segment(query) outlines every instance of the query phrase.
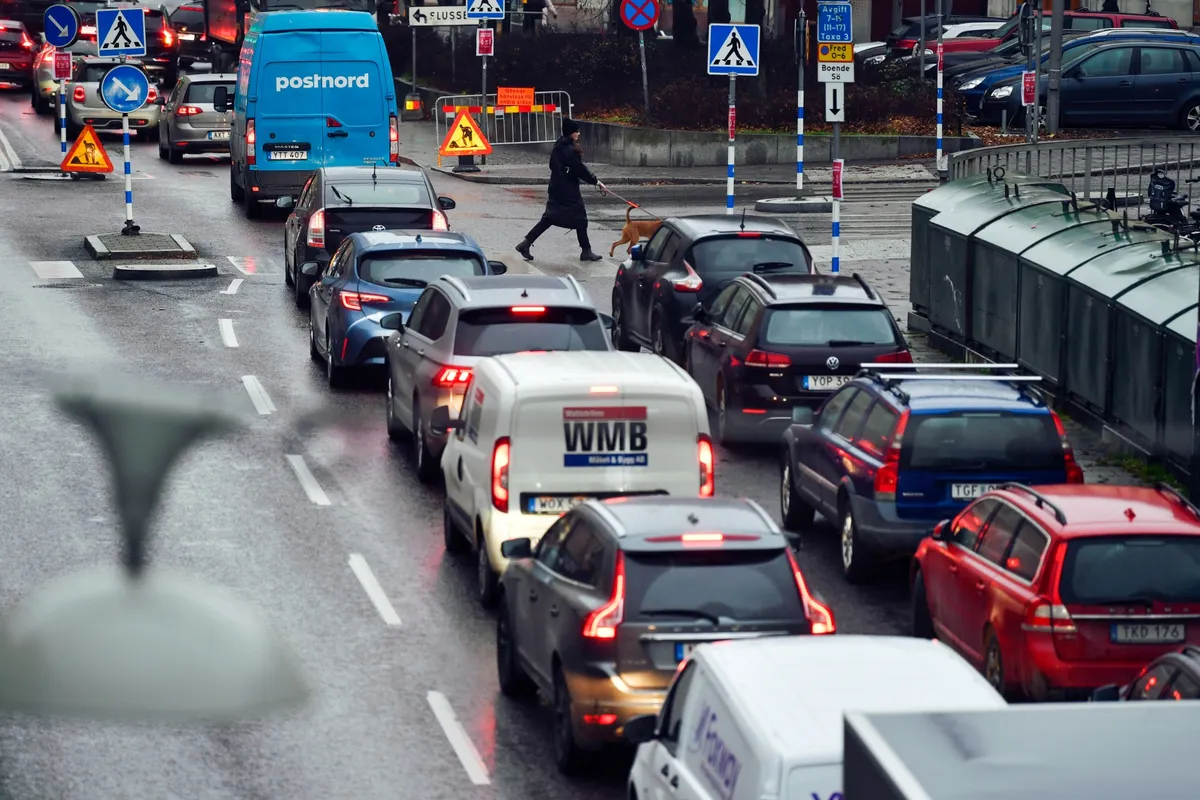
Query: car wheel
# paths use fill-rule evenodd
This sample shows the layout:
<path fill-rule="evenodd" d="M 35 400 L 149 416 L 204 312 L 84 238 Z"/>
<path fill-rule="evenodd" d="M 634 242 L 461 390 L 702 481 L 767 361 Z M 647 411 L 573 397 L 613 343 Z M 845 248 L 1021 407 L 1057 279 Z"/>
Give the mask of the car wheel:
<path fill-rule="evenodd" d="M 464 552 L 467 548 L 468 542 L 458 529 L 450 512 L 448 502 L 444 500 L 443 507 L 443 522 L 444 544 L 446 551 L 452 554 L 458 554 Z"/>
<path fill-rule="evenodd" d="M 295 303 L 297 307 L 302 309 L 308 307 L 310 303 L 310 299 L 308 289 L 305 285 L 306 282 L 304 278 L 299 272 L 297 267 L 294 273 L 293 286 Z"/>
<path fill-rule="evenodd" d="M 719 442 L 723 444 L 729 444 L 731 441 L 729 431 L 729 426 L 727 402 L 727 398 L 725 388 L 722 382 L 718 387 L 716 416 L 717 414 L 717 437 Z"/>
<path fill-rule="evenodd" d="M 578 771 L 584 761 L 584 754 L 580 749 L 574 738 L 570 694 L 561 667 L 556 667 L 554 675 L 554 740 L 556 765 L 561 773 L 570 775 Z"/>
<path fill-rule="evenodd" d="M 1186 104 L 1181 114 L 1181 128 L 1195 132 L 1200 132 L 1200 102 L 1194 100 Z"/>
<path fill-rule="evenodd" d="M 641 349 L 633 342 L 629 336 L 622 302 L 618 293 L 614 292 L 612 305 L 614 322 L 612 334 L 612 341 L 615 348 L 620 351 L 629 352 L 637 352 Z"/>
<path fill-rule="evenodd" d="M 309 323 L 310 357 L 315 361 L 319 362 L 323 360 L 316 343 L 314 326 L 313 326 L 310 314 Z"/>
<path fill-rule="evenodd" d="M 809 529 L 813 524 L 815 516 L 815 509 L 801 498 L 794 486 L 792 478 L 792 471 L 790 454 L 785 454 L 781 462 L 780 479 L 780 497 L 781 515 L 785 529 L 798 532 Z"/>
<path fill-rule="evenodd" d="M 232 202 L 242 202 L 245 192 L 243 187 L 238 186 L 234 177 L 233 168 L 231 167 L 229 176 L 230 190 L 230 197 Z"/>
<path fill-rule="evenodd" d="M 936 638 L 932 620 L 928 605 L 927 594 L 922 572 L 918 569 L 913 582 L 911 595 L 912 613 L 912 635 L 917 638 L 928 639 Z"/>
<path fill-rule="evenodd" d="M 174 164 L 179 164 L 183 162 L 183 153 L 173 147 L 173 145 L 168 138 L 166 146 L 166 150 L 169 163 Z"/>
<path fill-rule="evenodd" d="M 512 627 L 507 603 L 502 603 L 497 618 L 497 640 L 496 645 L 498 678 L 501 692 L 508 697 L 525 697 L 533 686 L 531 682 L 519 663 L 515 632 Z"/>
<path fill-rule="evenodd" d="M 854 584 L 864 582 L 870 575 L 872 566 L 870 553 L 862 546 L 850 503 L 847 499 L 843 502 L 840 517 L 840 529 L 842 564 L 844 577 L 850 583 Z"/>
<path fill-rule="evenodd" d="M 661 309 L 656 309 L 652 316 L 651 333 L 652 351 L 659 355 L 678 364 L 680 359 L 677 344 L 671 340 L 666 331 Z"/>
<path fill-rule="evenodd" d="M 396 417 L 395 410 L 394 383 L 391 373 L 391 368 L 390 364 L 386 367 L 389 373 L 387 380 L 385 417 L 386 421 L 386 427 L 389 438 L 394 441 L 402 441 L 408 433 Z"/>
<path fill-rule="evenodd" d="M 419 398 L 414 394 L 413 403 L 413 415 L 411 424 L 414 462 L 419 480 L 424 483 L 432 483 L 439 469 L 439 464 L 428 448 L 427 432 L 422 420 L 421 408 Z"/>
<path fill-rule="evenodd" d="M 480 533 L 477 544 L 477 571 L 478 593 L 480 603 L 483 608 L 491 609 L 496 606 L 498 599 L 498 576 L 492 566 L 484 537 Z"/>
<path fill-rule="evenodd" d="M 247 219 L 259 219 L 262 215 L 262 209 L 260 204 L 251 192 L 242 190 L 242 200 L 244 207 L 244 212 Z"/>
<path fill-rule="evenodd" d="M 157 148 L 158 154 L 159 159 L 165 161 L 169 160 L 168 154 L 164 140 L 160 137 Z"/>
<path fill-rule="evenodd" d="M 984 667 L 983 674 L 988 683 L 1001 695 L 1005 695 L 1006 680 L 1001 649 L 994 632 L 989 628 L 985 635 L 984 658 Z"/>
<path fill-rule="evenodd" d="M 334 354 L 331 337 L 329 330 L 329 323 L 327 320 L 325 337 L 326 357 L 325 362 L 327 383 L 330 388 L 339 388 L 344 382 L 345 367 L 336 364 Z"/>

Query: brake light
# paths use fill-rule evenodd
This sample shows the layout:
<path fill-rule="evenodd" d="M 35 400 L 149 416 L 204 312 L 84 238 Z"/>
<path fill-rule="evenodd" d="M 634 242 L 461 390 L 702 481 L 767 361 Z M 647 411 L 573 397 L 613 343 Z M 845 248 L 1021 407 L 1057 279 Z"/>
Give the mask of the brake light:
<path fill-rule="evenodd" d="M 1027 632 L 1048 633 L 1055 635 L 1073 635 L 1077 633 L 1075 624 L 1065 606 L 1053 603 L 1044 597 L 1039 597 L 1027 607 L 1024 622 L 1022 629 Z"/>
<path fill-rule="evenodd" d="M 607 640 L 615 639 L 618 627 L 623 621 L 625 590 L 625 561 L 623 552 L 618 551 L 613 584 L 609 600 L 602 606 L 589 614 L 584 621 L 582 634 L 584 638 Z"/>
<path fill-rule="evenodd" d="M 810 633 L 814 635 L 828 635 L 836 632 L 836 625 L 833 613 L 830 608 L 816 600 L 811 594 L 798 563 L 789 547 L 786 552 L 803 606 L 806 618 L 810 625 Z"/>
<path fill-rule="evenodd" d="M 585 714 L 583 718 L 585 724 L 594 724 L 602 726 L 606 726 L 614 724 L 617 719 L 617 715 L 612 713 L 604 714 Z"/>
<path fill-rule="evenodd" d="M 713 497 L 715 492 L 715 457 L 712 442 L 708 435 L 700 434 L 698 441 L 699 487 L 699 497 Z"/>
<path fill-rule="evenodd" d="M 791 367 L 791 360 L 787 355 L 771 353 L 755 349 L 748 354 L 744 362 L 746 366 L 756 367 L 779 368 Z"/>
<path fill-rule="evenodd" d="M 703 282 L 701 278 L 689 264 L 685 261 L 684 266 L 687 273 L 686 277 L 671 281 L 673 288 L 677 291 L 691 293 L 699 292 L 703 287 Z"/>
<path fill-rule="evenodd" d="M 325 216 L 324 209 L 322 208 L 315 211 L 310 218 L 308 225 L 306 242 L 307 246 L 317 248 L 323 249 L 325 245 Z"/>
<path fill-rule="evenodd" d="M 876 363 L 913 363 L 913 359 L 909 350 L 906 349 L 899 352 L 884 354 L 873 359 Z"/>
<path fill-rule="evenodd" d="M 372 304 L 387 303 L 391 302 L 391 298 L 383 295 L 356 292 L 342 291 L 339 294 L 341 305 L 348 310 L 361 311 L 363 304 Z"/>
<path fill-rule="evenodd" d="M 612 385 L 601 385 L 599 386 L 594 386 L 590 387 L 590 393 L 597 394 L 614 394 L 619 392 L 619 387 Z"/>
<path fill-rule="evenodd" d="M 255 122 L 251 117 L 246 120 L 246 131 L 245 136 L 246 152 L 245 156 L 247 165 L 256 165 L 256 145 Z"/>
<path fill-rule="evenodd" d="M 727 541 L 734 542 L 758 541 L 761 537 L 757 535 L 743 534 L 728 534 L 717 532 L 693 532 L 679 535 L 654 536 L 645 538 L 647 542 L 658 543 L 678 542 L 685 545 L 722 544 Z"/>
<path fill-rule="evenodd" d="M 164 26 L 160 32 L 160 36 L 165 47 L 171 47 L 174 43 L 176 38 L 174 32 L 168 27 Z"/>
<path fill-rule="evenodd" d="M 157 99 L 158 95 L 157 90 L 153 87 L 148 88 L 147 101 L 149 103 L 153 103 Z"/>
<path fill-rule="evenodd" d="M 33 50 L 34 46 L 34 42 L 28 38 L 27 33 L 26 35 L 23 31 L 22 36 L 22 40 L 21 44 L 24 48 Z"/>
<path fill-rule="evenodd" d="M 762 234 L 759 232 L 743 232 L 736 233 L 737 238 L 761 238 Z"/>
<path fill-rule="evenodd" d="M 203 113 L 202 109 L 196 106 L 180 106 L 176 111 L 176 116 L 184 117 L 193 116 Z"/>
<path fill-rule="evenodd" d="M 895 502 L 898 482 L 898 475 L 901 447 L 903 438 L 910 416 L 910 412 L 906 410 L 900 417 L 884 460 L 884 464 L 880 466 L 876 472 L 874 483 L 875 501 Z"/>
<path fill-rule="evenodd" d="M 444 213 L 439 210 L 434 210 L 433 212 L 431 229 L 435 231 L 448 231 L 449 229 L 448 221 Z"/>
<path fill-rule="evenodd" d="M 472 370 L 469 368 L 449 366 L 440 370 L 433 380 L 434 385 L 441 388 L 452 388 L 457 385 L 462 385 L 468 383 L 471 377 Z"/>
<path fill-rule="evenodd" d="M 515 306 L 510 309 L 513 314 L 543 314 L 547 309 L 543 306 Z"/>
<path fill-rule="evenodd" d="M 392 115 L 389 118 L 389 161 L 393 164 L 398 164 L 399 146 L 399 139 L 398 120 L 396 116 Z"/>
<path fill-rule="evenodd" d="M 1056 412 L 1050 412 L 1060 439 L 1064 457 L 1067 483 L 1084 483 L 1084 472 L 1075 459 L 1072 447 L 1068 441 L 1064 425 Z"/>
<path fill-rule="evenodd" d="M 507 513 L 509 506 L 509 470 L 511 450 L 509 437 L 502 437 L 496 441 L 492 459 L 492 505 L 501 513 Z"/>
<path fill-rule="evenodd" d="M 86 90 L 81 86 L 76 86 L 73 92 L 73 102 L 81 103 L 86 100 Z"/>

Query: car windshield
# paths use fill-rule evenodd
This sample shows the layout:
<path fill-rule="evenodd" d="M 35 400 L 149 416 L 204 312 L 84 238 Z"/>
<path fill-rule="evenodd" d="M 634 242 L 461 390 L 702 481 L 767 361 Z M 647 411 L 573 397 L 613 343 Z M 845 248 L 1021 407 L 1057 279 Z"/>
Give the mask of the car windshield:
<path fill-rule="evenodd" d="M 717 273 L 730 273 L 739 274 L 753 270 L 762 273 L 796 271 L 806 273 L 811 272 L 811 259 L 803 245 L 795 240 L 765 235 L 707 238 L 693 246 L 689 262 L 702 276 Z"/>
<path fill-rule="evenodd" d="M 212 104 L 214 100 L 214 95 L 218 87 L 225 87 L 230 95 L 234 93 L 235 82 L 198 82 L 189 84 L 184 102 L 202 104 Z"/>
<path fill-rule="evenodd" d="M 838 343 L 850 343 L 869 345 L 883 345 L 898 344 L 887 309 L 876 307 L 833 306 L 829 307 L 796 306 L 792 307 L 772 307 L 768 309 L 761 339 L 765 344 L 791 346 L 832 346 Z"/>
<path fill-rule="evenodd" d="M 1002 470 L 1061 470 L 1065 468 L 1062 445 L 1052 418 L 1046 413 L 980 412 L 912 414 L 907 426 L 901 452 L 901 468 L 919 470 L 987 471 Z"/>
<path fill-rule="evenodd" d="M 587 308 L 546 308 L 540 311 L 506 307 L 464 311 L 460 316 L 455 337 L 454 351 L 456 355 L 487 356 L 527 351 L 552 351 L 609 350 L 608 337 L 595 310 Z M 530 306 L 526 309 L 538 309 L 543 307 Z"/>
<path fill-rule="evenodd" d="M 390 182 L 386 181 L 374 182 L 330 183 L 326 191 L 326 203 L 332 205 L 352 204 L 362 206 L 373 205 L 430 207 L 431 201 L 424 183 L 404 183 Z"/>
<path fill-rule="evenodd" d="M 661 623 L 668 619 L 691 619 L 694 614 L 702 614 L 710 618 L 746 621 L 777 620 L 803 620 L 804 612 L 791 566 L 784 550 L 698 550 L 647 553 L 626 551 L 626 582 L 627 590 L 625 612 L 632 620 Z"/>
<path fill-rule="evenodd" d="M 1163 536 L 1143 535 L 1090 537 L 1070 541 L 1064 562 L 1059 589 L 1063 604 L 1106 605 L 1127 602 L 1146 604 L 1155 600 L 1168 603 L 1185 603 L 1200 602 L 1200 536 Z"/>
<path fill-rule="evenodd" d="M 486 270 L 482 258 L 460 253 L 442 253 L 422 251 L 407 251 L 365 256 L 359 261 L 358 272 L 361 280 L 382 285 L 401 286 L 423 286 L 444 275 L 465 277 L 485 274 Z"/>
<path fill-rule="evenodd" d="M 202 8 L 195 6 L 181 6 L 170 15 L 170 21 L 173 26 L 195 31 L 204 29 L 204 13 Z"/>

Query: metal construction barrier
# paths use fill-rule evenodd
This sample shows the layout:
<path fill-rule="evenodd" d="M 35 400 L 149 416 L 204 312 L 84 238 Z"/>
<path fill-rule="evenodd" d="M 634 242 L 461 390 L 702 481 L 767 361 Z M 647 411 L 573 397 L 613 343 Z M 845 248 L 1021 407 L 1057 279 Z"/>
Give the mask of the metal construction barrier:
<path fill-rule="evenodd" d="M 1163 169 L 1177 184 L 1179 192 L 1190 193 L 1184 182 L 1200 171 L 1200 137 L 1180 135 L 1133 139 L 1069 140 L 984 147 L 951 154 L 949 160 L 949 178 L 953 180 L 986 173 L 989 168 L 1003 167 L 1009 174 L 1017 173 L 1060 182 L 1082 200 L 1115 201 L 1115 206 L 1135 208 L 1141 205 L 1149 177 L 1155 169 Z"/>
<path fill-rule="evenodd" d="M 496 94 L 488 93 L 485 113 L 482 95 L 445 96 L 437 99 L 433 115 L 438 143 L 443 140 L 457 113 L 466 109 L 479 124 L 492 146 L 552 143 L 561 136 L 562 121 L 572 115 L 572 105 L 569 93 L 564 91 L 534 92 L 534 103 L 527 106 L 496 106 Z"/>

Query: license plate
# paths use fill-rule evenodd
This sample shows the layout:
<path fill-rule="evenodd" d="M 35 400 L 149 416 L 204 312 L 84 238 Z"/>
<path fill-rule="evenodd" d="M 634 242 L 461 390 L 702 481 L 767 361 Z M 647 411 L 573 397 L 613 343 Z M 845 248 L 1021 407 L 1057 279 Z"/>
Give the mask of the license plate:
<path fill-rule="evenodd" d="M 951 487 L 951 498 L 957 500 L 968 500 L 977 498 L 990 491 L 997 489 L 1002 484 L 953 484 Z"/>
<path fill-rule="evenodd" d="M 1147 644 L 1180 643 L 1185 642 L 1186 627 L 1185 623 L 1112 623 L 1111 628 L 1111 639 L 1113 643 L 1128 644 Z"/>
<path fill-rule="evenodd" d="M 691 655 L 695 648 L 700 643 L 676 643 L 676 658 L 677 662 L 682 662 Z"/>
<path fill-rule="evenodd" d="M 281 160 L 296 161 L 307 160 L 309 154 L 305 151 L 287 150 L 280 151 L 269 151 L 269 160 Z"/>
<path fill-rule="evenodd" d="M 0 62 L 0 69 L 7 70 L 12 68 L 10 64 L 8 63 Z"/>
<path fill-rule="evenodd" d="M 816 391 L 833 391 L 839 389 L 851 380 L 853 376 L 831 375 L 823 375 L 811 376 L 802 377 L 802 385 L 805 390 Z"/>
<path fill-rule="evenodd" d="M 194 34 L 182 33 L 178 35 L 181 40 L 192 41 L 196 40 L 196 35 Z"/>
<path fill-rule="evenodd" d="M 575 496 L 571 497 L 553 496 L 536 496 L 528 499 L 527 506 L 527 513 L 538 514 L 564 514 L 576 506 L 592 498 L 588 496 Z"/>
<path fill-rule="evenodd" d="M 213 140 L 228 140 L 230 136 L 230 131 L 210 131 L 207 135 L 208 139 Z"/>

